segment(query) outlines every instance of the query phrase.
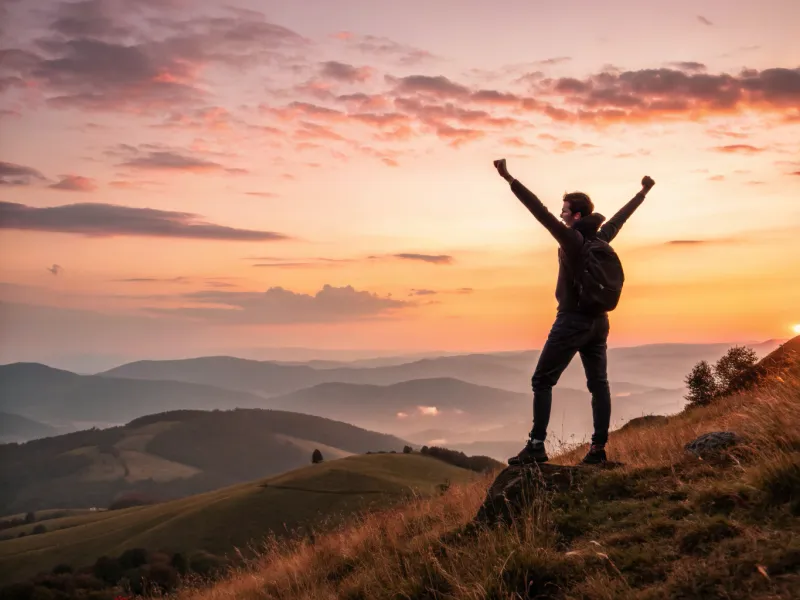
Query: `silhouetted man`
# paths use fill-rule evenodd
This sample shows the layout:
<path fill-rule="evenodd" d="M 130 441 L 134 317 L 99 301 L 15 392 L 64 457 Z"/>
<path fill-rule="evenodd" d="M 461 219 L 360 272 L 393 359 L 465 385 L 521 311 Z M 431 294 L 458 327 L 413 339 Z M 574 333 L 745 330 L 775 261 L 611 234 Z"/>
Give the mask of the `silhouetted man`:
<path fill-rule="evenodd" d="M 556 290 L 558 305 L 556 318 L 542 351 L 532 379 L 533 395 L 533 427 L 526 445 L 518 455 L 509 459 L 509 464 L 544 462 L 548 460 L 544 444 L 551 412 L 552 390 L 576 353 L 580 354 L 587 380 L 587 387 L 591 393 L 594 430 L 589 451 L 583 459 L 583 463 L 596 464 L 606 461 L 605 445 L 607 441 L 611 410 L 610 392 L 607 374 L 607 340 L 609 332 L 608 312 L 604 310 L 587 311 L 580 306 L 576 275 L 584 269 L 583 245 L 595 239 L 608 243 L 616 236 L 622 226 L 643 201 L 655 182 L 646 175 L 642 180 L 642 189 L 617 213 L 601 227 L 606 217 L 594 212 L 593 202 L 586 194 L 579 192 L 565 194 L 559 221 L 536 196 L 508 173 L 505 159 L 493 161 L 497 171 L 508 182 L 516 196 L 559 243 L 559 269 Z"/>

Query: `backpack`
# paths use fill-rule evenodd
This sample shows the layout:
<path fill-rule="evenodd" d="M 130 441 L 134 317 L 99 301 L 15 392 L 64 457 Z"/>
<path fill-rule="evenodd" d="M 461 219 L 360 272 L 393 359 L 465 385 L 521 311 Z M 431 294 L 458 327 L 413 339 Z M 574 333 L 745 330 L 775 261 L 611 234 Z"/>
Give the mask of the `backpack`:
<path fill-rule="evenodd" d="M 624 281 L 624 272 L 619 257 L 610 245 L 605 241 L 595 238 L 589 238 L 584 241 L 581 251 L 581 270 L 575 278 L 575 282 L 578 293 L 578 307 L 582 312 L 591 313 L 597 313 L 613 311 L 619 302 Z"/>

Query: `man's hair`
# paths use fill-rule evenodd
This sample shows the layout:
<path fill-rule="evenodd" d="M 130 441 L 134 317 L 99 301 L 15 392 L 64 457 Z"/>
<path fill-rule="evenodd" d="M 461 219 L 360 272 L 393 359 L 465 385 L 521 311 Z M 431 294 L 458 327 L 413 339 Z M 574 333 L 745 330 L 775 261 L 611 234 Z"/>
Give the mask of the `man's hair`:
<path fill-rule="evenodd" d="M 591 214 L 594 210 L 594 205 L 590 198 L 587 194 L 580 192 L 573 192 L 571 193 L 566 193 L 563 197 L 563 201 L 568 203 L 572 214 L 580 213 L 583 218 Z"/>

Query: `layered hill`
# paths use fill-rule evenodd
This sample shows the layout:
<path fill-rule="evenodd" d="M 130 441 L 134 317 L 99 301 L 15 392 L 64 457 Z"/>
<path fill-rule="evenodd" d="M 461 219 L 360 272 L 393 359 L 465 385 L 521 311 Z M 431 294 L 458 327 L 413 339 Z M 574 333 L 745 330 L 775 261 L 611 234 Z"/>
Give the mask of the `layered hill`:
<path fill-rule="evenodd" d="M 265 407 L 264 399 L 253 394 L 206 385 L 200 385 L 177 381 L 156 381 L 80 375 L 34 363 L 16 363 L 0 366 L 0 410 L 23 416 L 49 424 L 90 423 L 124 423 L 135 418 L 167 410 L 188 409 L 220 409 Z"/>
<path fill-rule="evenodd" d="M 426 456 L 401 454 L 360 455 L 309 466 L 271 478 L 238 485 L 161 504 L 50 520 L 46 521 L 47 533 L 0 541 L 0 580 L 5 582 L 24 579 L 59 564 L 68 564 L 75 568 L 91 565 L 100 556 L 116 556 L 131 548 L 143 548 L 151 551 L 191 553 L 206 551 L 217 555 L 232 554 L 237 547 L 247 554 L 249 545 L 258 547 L 265 536 L 272 533 L 279 536 L 310 525 L 327 527 L 335 525 L 355 511 L 390 505 L 414 495 L 427 496 L 436 493 L 440 486 L 466 482 L 475 478 L 475 473 Z M 32 532 L 33 524 L 4 532 L 11 536 Z"/>
<path fill-rule="evenodd" d="M 141 418 L 119 427 L 87 430 L 26 443 L 0 446 L 0 515 L 51 508 L 105 508 L 122 495 L 133 494 L 152 500 L 165 500 L 202 492 L 295 469 L 309 463 L 314 449 L 319 449 L 325 458 L 336 458 L 373 451 L 401 451 L 405 443 L 401 439 L 318 417 L 288 412 L 250 409 L 228 411 L 182 411 L 162 413 Z"/>
<path fill-rule="evenodd" d="M 360 361 L 345 365 L 317 362 L 288 364 L 274 361 L 261 361 L 221 356 L 179 360 L 141 361 L 125 364 L 101 374 L 105 376 L 155 380 L 164 379 L 210 385 L 268 395 L 281 394 L 329 382 L 376 385 L 388 385 L 416 379 L 454 378 L 473 384 L 526 393 L 530 391 L 530 379 L 540 352 L 532 351 L 455 355 L 409 360 L 395 364 Z M 655 344 L 626 348 L 609 349 L 609 375 L 613 386 L 626 382 L 651 389 L 658 388 L 674 389 L 683 387 L 683 377 L 698 360 L 714 361 L 723 355 L 730 345 L 724 344 Z M 560 379 L 560 386 L 581 389 L 585 388 L 585 377 L 580 360 L 575 358 Z M 772 340 L 752 346 L 759 356 L 767 354 L 780 344 Z"/>
<path fill-rule="evenodd" d="M 19 415 L 6 412 L 0 412 L 0 443 L 23 442 L 33 439 L 45 437 L 57 434 L 57 430 L 50 426 Z"/>

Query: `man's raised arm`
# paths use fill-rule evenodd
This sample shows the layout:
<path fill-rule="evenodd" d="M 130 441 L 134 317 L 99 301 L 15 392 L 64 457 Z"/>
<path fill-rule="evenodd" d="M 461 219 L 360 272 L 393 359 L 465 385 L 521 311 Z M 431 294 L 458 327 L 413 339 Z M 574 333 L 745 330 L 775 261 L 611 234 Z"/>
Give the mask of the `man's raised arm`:
<path fill-rule="evenodd" d="M 623 225 L 627 220 L 642 203 L 646 195 L 655 184 L 654 180 L 646 175 L 642 180 L 642 189 L 612 217 L 601 227 L 598 233 L 598 238 L 611 242 L 619 232 Z"/>
<path fill-rule="evenodd" d="M 568 244 L 574 239 L 573 232 L 546 208 L 536 195 L 529 190 L 521 183 L 510 175 L 507 169 L 505 159 L 495 160 L 494 165 L 502 177 L 511 184 L 511 189 L 517 197 L 528 209 L 534 216 L 555 238 L 561 245 Z"/>

